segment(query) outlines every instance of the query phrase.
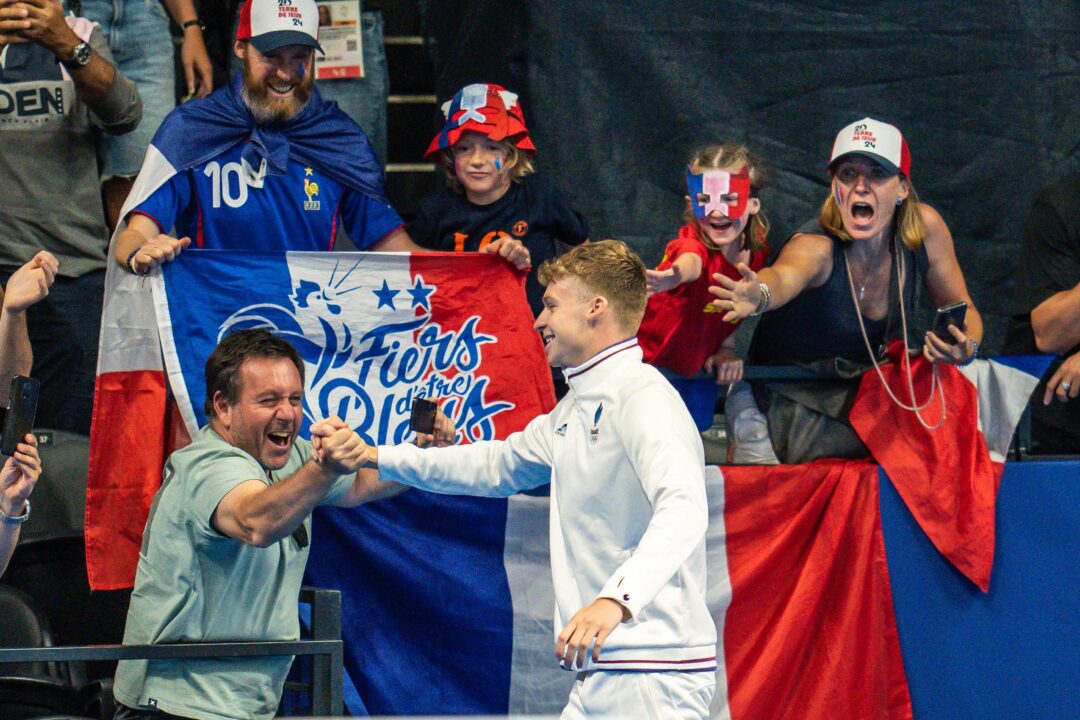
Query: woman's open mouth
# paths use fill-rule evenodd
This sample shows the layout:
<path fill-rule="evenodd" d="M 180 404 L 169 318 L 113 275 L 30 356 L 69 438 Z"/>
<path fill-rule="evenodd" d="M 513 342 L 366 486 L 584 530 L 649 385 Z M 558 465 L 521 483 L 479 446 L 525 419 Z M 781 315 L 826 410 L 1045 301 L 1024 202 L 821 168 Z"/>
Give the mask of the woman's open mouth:
<path fill-rule="evenodd" d="M 874 218 L 874 210 L 872 206 L 864 202 L 856 202 L 851 204 L 851 213 L 853 218 L 858 221 L 863 223 L 868 222 Z"/>

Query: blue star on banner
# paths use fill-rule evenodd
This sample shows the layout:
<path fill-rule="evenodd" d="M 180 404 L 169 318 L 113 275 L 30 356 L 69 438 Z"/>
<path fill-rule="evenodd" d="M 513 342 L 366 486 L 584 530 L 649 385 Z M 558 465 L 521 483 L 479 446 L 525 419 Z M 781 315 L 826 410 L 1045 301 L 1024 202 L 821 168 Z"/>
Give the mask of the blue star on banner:
<path fill-rule="evenodd" d="M 429 296 L 436 290 L 436 286 L 432 285 L 425 285 L 422 276 L 417 275 L 415 285 L 406 291 L 412 296 L 412 308 L 421 307 L 430 311 Z"/>
<path fill-rule="evenodd" d="M 387 282 L 385 278 L 381 289 L 371 291 L 379 300 L 376 310 L 383 307 L 388 307 L 392 310 L 396 310 L 394 303 L 394 298 L 401 290 L 391 290 L 388 286 Z"/>

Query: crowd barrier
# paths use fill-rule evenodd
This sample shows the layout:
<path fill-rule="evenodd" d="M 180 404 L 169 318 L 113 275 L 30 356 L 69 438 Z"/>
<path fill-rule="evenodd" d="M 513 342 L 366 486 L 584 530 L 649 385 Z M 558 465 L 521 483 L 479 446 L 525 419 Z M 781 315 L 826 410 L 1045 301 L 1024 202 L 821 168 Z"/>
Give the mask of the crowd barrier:
<path fill-rule="evenodd" d="M 308 588 L 301 590 L 300 602 L 311 606 L 311 639 L 292 641 L 233 642 L 132 645 L 67 646 L 0 649 L 0 668 L 8 663 L 116 660 L 228 657 L 309 656 L 313 658 L 310 683 L 289 683 L 295 689 L 302 689 L 311 694 L 311 712 L 317 716 L 341 716 L 343 712 L 343 644 L 340 631 L 341 599 L 339 591 Z"/>

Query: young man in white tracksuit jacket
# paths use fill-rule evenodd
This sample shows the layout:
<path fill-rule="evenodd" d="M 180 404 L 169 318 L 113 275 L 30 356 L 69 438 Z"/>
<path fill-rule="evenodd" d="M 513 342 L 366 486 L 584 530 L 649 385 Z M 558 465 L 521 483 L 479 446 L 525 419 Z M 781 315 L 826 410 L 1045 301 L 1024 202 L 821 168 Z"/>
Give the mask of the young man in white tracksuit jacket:
<path fill-rule="evenodd" d="M 705 718 L 715 689 L 717 631 L 706 605 L 705 536 L 708 520 L 701 439 L 681 398 L 653 367 L 644 364 L 635 336 L 646 302 L 645 270 L 640 260 L 619 241 L 603 241 L 580 246 L 541 267 L 540 280 L 547 286 L 543 311 L 534 325 L 543 338 L 549 363 L 563 368 L 571 391 L 550 413 L 536 418 L 522 431 L 504 440 L 425 450 L 409 445 L 370 449 L 370 464 L 378 466 L 381 481 L 395 481 L 435 492 L 505 497 L 551 481 L 550 549 L 555 595 L 556 656 L 565 668 L 580 671 L 562 718 Z"/>

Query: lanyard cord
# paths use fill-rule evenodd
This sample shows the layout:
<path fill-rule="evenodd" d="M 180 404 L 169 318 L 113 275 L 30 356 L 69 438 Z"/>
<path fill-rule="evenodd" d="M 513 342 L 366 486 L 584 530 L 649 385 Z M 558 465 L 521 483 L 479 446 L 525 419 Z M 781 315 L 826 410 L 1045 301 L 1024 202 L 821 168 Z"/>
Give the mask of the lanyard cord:
<path fill-rule="evenodd" d="M 920 405 L 916 401 L 909 349 L 906 316 L 904 304 L 905 267 L 902 250 L 897 250 L 896 255 L 898 290 L 904 349 L 901 365 L 906 370 L 907 382 L 912 405 L 905 404 L 893 393 L 886 380 L 869 342 L 851 274 L 847 253 L 843 253 L 849 287 L 864 342 L 873 366 L 889 397 L 898 407 L 915 413 L 918 420 L 927 430 L 934 431 L 942 426 L 946 417 L 944 390 L 939 378 L 939 370 L 937 364 L 933 364 L 931 386 L 927 401 Z M 929 406 L 934 398 L 936 387 L 941 403 L 941 413 L 938 422 L 931 426 L 921 416 L 921 411 Z"/>

